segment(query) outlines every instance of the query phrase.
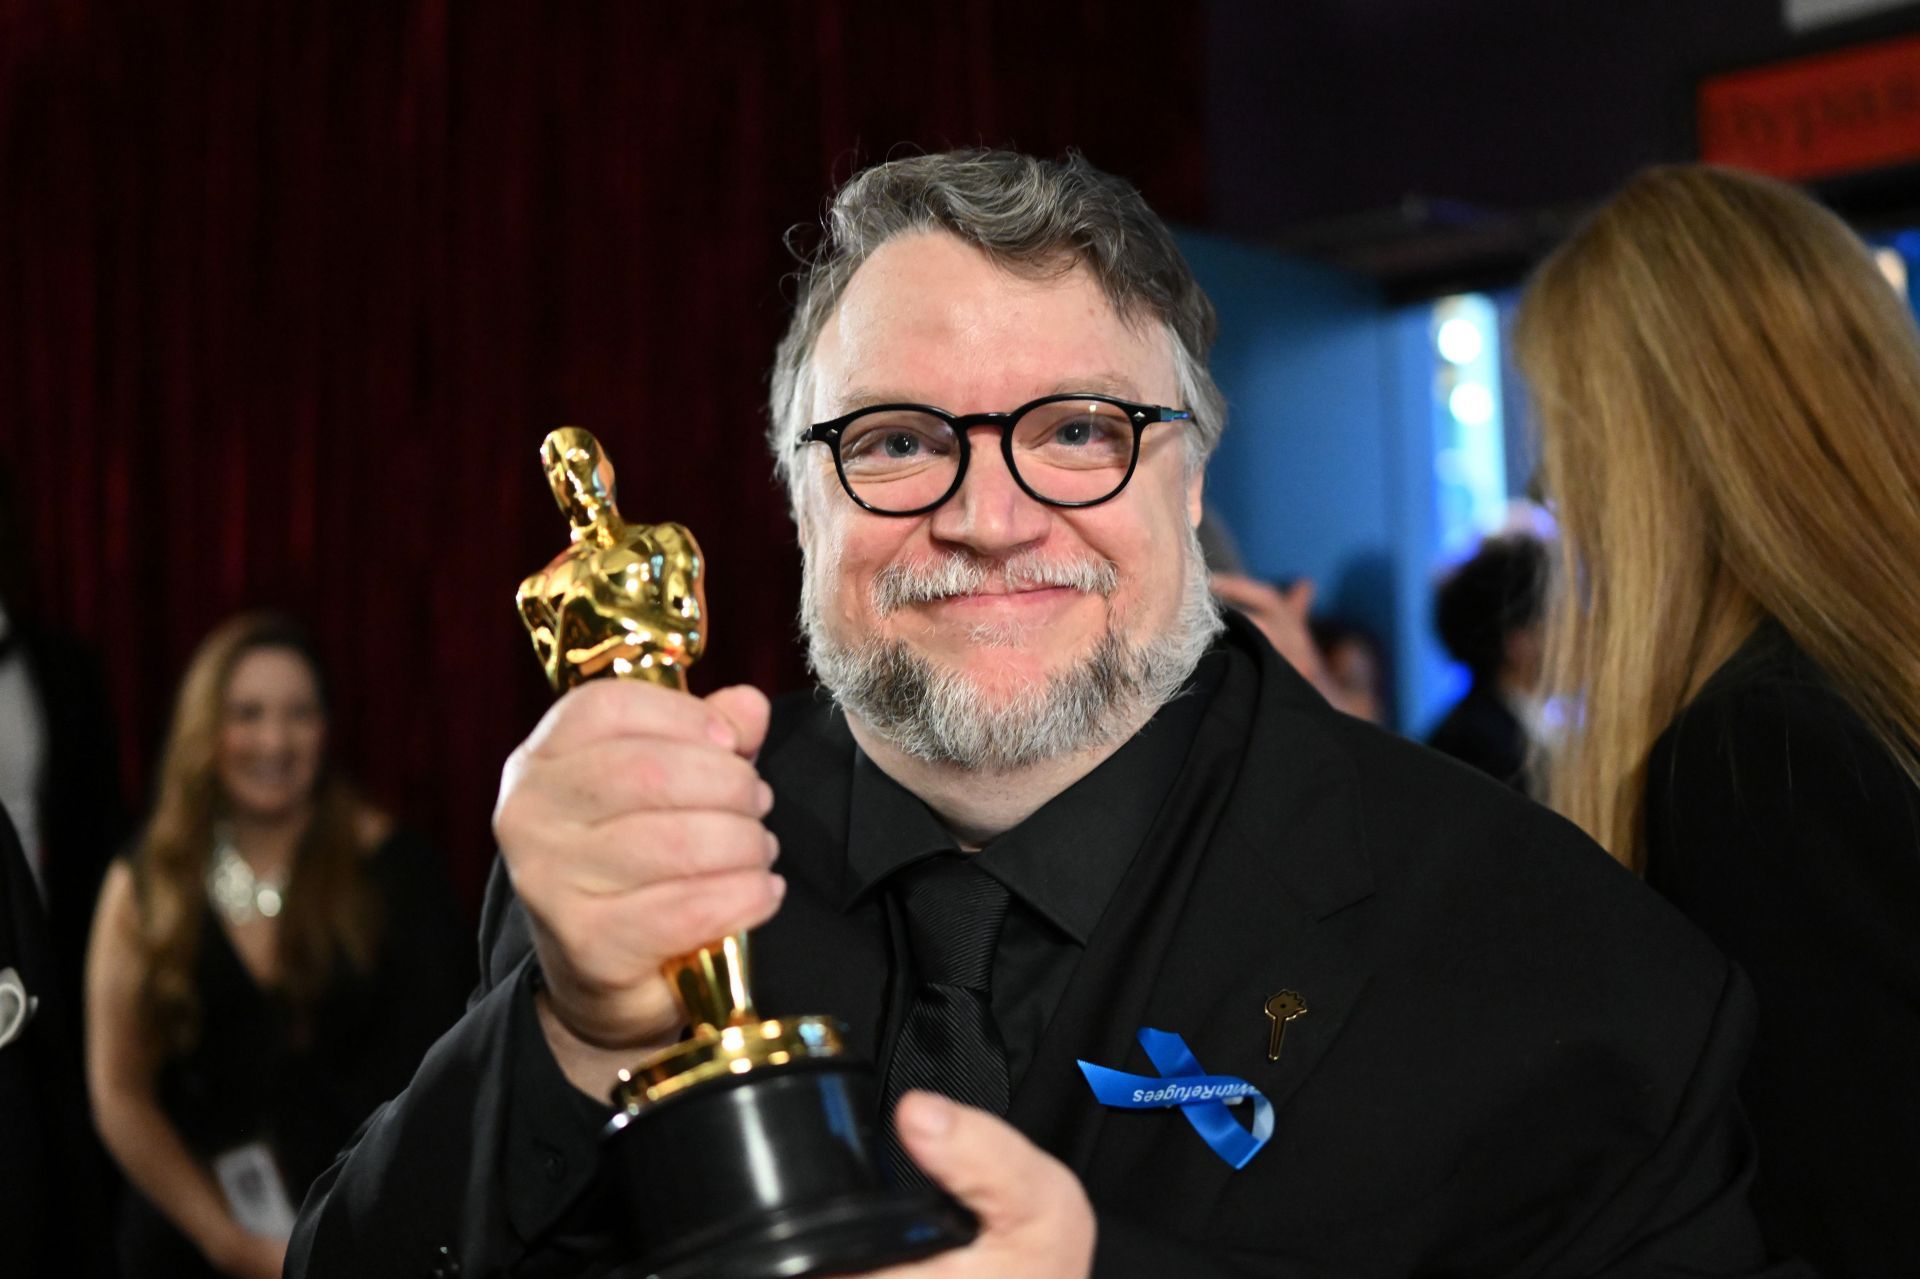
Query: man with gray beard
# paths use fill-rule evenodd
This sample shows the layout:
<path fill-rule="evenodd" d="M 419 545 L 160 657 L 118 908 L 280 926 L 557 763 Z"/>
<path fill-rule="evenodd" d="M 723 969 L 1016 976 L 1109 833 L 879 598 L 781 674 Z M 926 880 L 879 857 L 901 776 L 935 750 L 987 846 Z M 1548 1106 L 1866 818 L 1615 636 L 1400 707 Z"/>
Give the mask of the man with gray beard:
<path fill-rule="evenodd" d="M 502 850 L 483 925 L 484 984 L 470 1011 L 307 1198 L 287 1274 L 576 1274 L 610 1262 L 618 1215 L 596 1191 L 596 1145 L 615 1073 L 684 1030 L 659 965 L 721 933 L 755 928 L 757 996 L 770 1009 L 832 1009 L 880 1071 L 889 1160 L 896 1178 L 941 1186 L 980 1219 L 975 1242 L 888 1276 L 1787 1275 L 1767 1267 L 1744 1196 L 1751 1158 L 1734 1092 L 1753 1015 L 1744 984 L 1712 948 L 1574 829 L 1501 787 L 1330 709 L 1247 623 L 1215 612 L 1196 544 L 1205 464 L 1226 412 L 1205 366 L 1214 316 L 1166 229 L 1129 187 L 1083 162 L 965 151 L 895 161 L 861 173 L 837 195 L 773 370 L 771 440 L 805 553 L 803 623 L 823 697 L 768 701 L 741 687 L 694 699 L 642 684 L 593 682 L 566 694 L 507 763 L 494 822 Z"/>
<path fill-rule="evenodd" d="M 1132 642 L 1110 627 L 1075 664 L 999 703 L 976 697 L 966 678 L 921 656 L 904 640 L 871 636 L 849 643 L 834 636 L 821 615 L 820 568 L 809 556 L 802 586 L 802 617 L 813 672 L 843 709 L 912 757 L 976 773 L 1006 773 L 1113 742 L 1176 694 L 1222 627 L 1196 537 L 1189 532 L 1182 549 L 1185 567 L 1181 610 L 1166 633 Z M 1059 587 L 1108 598 L 1118 589 L 1119 572 L 1111 562 L 1046 563 L 1035 551 L 1018 552 L 997 567 L 957 548 L 926 568 L 897 563 L 875 575 L 872 604 L 874 615 L 885 617 L 905 607 L 982 594 L 994 577 L 1008 590 Z M 998 617 L 972 622 L 965 638 L 974 648 L 1017 648 L 1040 638 L 1020 618 Z"/>

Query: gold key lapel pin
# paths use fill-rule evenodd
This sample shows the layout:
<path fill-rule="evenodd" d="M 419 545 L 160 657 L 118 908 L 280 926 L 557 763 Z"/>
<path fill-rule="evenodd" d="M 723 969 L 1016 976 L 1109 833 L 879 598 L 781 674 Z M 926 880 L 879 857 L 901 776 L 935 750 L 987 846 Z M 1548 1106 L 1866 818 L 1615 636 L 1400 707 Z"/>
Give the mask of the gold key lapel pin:
<path fill-rule="evenodd" d="M 1264 1006 L 1264 1011 L 1272 1023 L 1267 1054 L 1270 1061 L 1276 1062 L 1280 1059 L 1284 1034 L 1288 1023 L 1306 1014 L 1309 1010 L 1304 998 L 1293 990 L 1283 990 L 1268 998 Z"/>

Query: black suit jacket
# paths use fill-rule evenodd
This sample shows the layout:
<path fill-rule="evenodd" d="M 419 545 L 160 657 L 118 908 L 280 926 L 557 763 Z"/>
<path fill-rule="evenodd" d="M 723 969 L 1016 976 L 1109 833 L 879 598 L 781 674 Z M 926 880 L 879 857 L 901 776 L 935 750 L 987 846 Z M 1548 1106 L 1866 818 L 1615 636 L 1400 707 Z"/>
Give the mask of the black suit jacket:
<path fill-rule="evenodd" d="M 107 1232 L 97 1227 L 108 1211 L 108 1172 L 88 1115 L 80 1043 L 80 1006 L 59 979 L 59 966 L 33 880 L 14 829 L 4 810 L 0 810 L 0 969 L 13 969 L 39 1006 L 17 1037 L 0 1049 L 0 1272 L 24 1276 L 57 1275 L 101 1279 L 114 1273 Z"/>
<path fill-rule="evenodd" d="M 1650 759 L 1647 808 L 1648 880 L 1694 918 L 1751 976 L 1761 1003 L 1757 1043 L 1741 1089 L 1762 1147 L 1755 1202 L 1768 1235 L 1780 1248 L 1801 1252 L 1830 1276 L 1920 1276 L 1920 956 L 1920 791 L 1824 675 L 1774 624 L 1767 624 L 1713 679 L 1657 743 Z"/>
<path fill-rule="evenodd" d="M 80 992 L 92 918 L 108 864 L 123 850 L 131 828 L 120 785 L 117 749 L 103 669 L 93 650 L 74 636 L 18 621 L 21 644 L 46 726 L 47 754 L 39 793 L 48 920 L 59 982 L 76 998 Z"/>
<path fill-rule="evenodd" d="M 1158 863 L 1133 866 L 1103 918 L 1012 1102 L 1010 1120 L 1079 1174 L 1100 1216 L 1096 1275 L 1724 1275 L 1761 1273 L 1764 1263 L 1745 1197 L 1750 1150 L 1734 1094 L 1753 1006 L 1735 970 L 1670 908 L 1566 824 L 1477 774 L 1332 711 L 1261 641 L 1237 623 L 1230 642 L 1240 648 L 1187 768 L 1232 777 L 1227 786 L 1179 785 L 1159 820 L 1206 836 Z M 465 1274 L 534 1273 L 578 1222 L 568 1211 L 592 1172 L 569 1164 L 569 1140 L 515 1132 L 535 1080 L 505 1078 L 529 1024 L 525 920 L 498 876 L 483 935 L 488 991 L 309 1198 L 289 1261 L 289 1276 L 430 1274 L 444 1256 L 462 1260 Z M 871 1052 L 884 1006 L 889 961 L 878 903 L 846 907 L 842 860 L 852 741 L 830 706 L 784 702 L 760 764 L 780 796 L 772 820 L 790 888 L 780 915 L 756 936 L 756 993 L 766 1009 L 833 1012 L 849 1021 L 855 1045 Z M 1093 1100 L 1075 1059 L 1153 1074 L 1133 1038 L 1142 1025 L 1181 1033 L 1207 1070 L 1253 1080 L 1278 1110 L 1274 1140 L 1238 1173 L 1213 1154 L 1177 1112 L 1109 1112 Z M 1265 999 L 1282 988 L 1301 992 L 1311 1010 L 1288 1029 L 1281 1060 L 1269 1062 Z"/>

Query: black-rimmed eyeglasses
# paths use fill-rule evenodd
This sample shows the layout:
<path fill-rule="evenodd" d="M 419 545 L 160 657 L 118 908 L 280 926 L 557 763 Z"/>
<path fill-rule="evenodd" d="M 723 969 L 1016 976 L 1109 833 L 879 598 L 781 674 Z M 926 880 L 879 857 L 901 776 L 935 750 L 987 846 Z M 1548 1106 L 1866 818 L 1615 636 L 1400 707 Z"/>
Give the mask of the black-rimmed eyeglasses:
<path fill-rule="evenodd" d="M 1012 411 L 956 415 L 939 408 L 917 404 L 885 404 L 867 407 L 811 427 L 795 445 L 798 450 L 815 441 L 829 444 L 843 488 L 859 506 L 875 514 L 909 516 L 937 509 L 958 490 L 968 470 L 971 428 L 988 427 L 1000 430 L 1002 457 L 1019 487 L 1038 502 L 1061 507 L 1088 507 L 1113 499 L 1127 486 L 1139 460 L 1141 434 L 1148 424 L 1192 420 L 1191 412 L 1090 394 L 1061 394 L 1039 398 Z"/>

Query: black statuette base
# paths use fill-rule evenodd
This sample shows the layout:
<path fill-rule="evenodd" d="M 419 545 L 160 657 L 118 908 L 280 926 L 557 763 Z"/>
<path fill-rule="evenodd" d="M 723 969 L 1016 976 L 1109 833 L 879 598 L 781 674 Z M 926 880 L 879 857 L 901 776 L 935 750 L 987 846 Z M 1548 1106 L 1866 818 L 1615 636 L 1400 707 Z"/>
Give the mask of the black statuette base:
<path fill-rule="evenodd" d="M 758 1070 L 696 1086 L 634 1116 L 616 1115 L 605 1136 L 605 1158 L 635 1235 L 637 1261 L 613 1271 L 614 1279 L 789 1279 L 857 1273 L 933 1254 L 971 1241 L 977 1225 L 965 1208 L 934 1192 L 890 1186 L 880 1161 L 872 1069 L 858 1061 L 815 1061 Z"/>

